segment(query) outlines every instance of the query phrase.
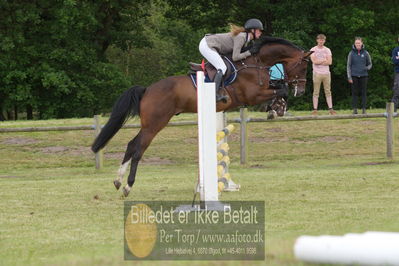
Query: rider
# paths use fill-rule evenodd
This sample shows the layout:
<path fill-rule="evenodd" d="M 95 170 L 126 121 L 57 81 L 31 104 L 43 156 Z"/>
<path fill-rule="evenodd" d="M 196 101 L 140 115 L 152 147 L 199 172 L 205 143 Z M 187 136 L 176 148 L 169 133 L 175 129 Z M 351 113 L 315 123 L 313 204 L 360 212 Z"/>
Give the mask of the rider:
<path fill-rule="evenodd" d="M 242 28 L 231 23 L 231 29 L 229 33 L 213 34 L 207 34 L 201 41 L 199 45 L 199 52 L 218 70 L 214 80 L 216 88 L 216 101 L 226 100 L 226 97 L 220 95 L 220 87 L 223 75 L 226 73 L 227 68 L 220 54 L 227 54 L 232 53 L 232 57 L 233 61 L 236 61 L 244 59 L 249 56 L 258 52 L 256 47 L 252 47 L 248 50 L 244 52 L 240 52 L 242 48 L 248 45 L 251 40 L 258 39 L 262 33 L 263 25 L 259 19 L 249 19 Z"/>

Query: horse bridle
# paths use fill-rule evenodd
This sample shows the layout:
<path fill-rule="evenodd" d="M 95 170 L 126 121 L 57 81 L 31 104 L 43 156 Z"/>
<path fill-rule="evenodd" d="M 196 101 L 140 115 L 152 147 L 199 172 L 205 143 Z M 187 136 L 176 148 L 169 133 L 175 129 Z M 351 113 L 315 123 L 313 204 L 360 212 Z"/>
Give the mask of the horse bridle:
<path fill-rule="evenodd" d="M 262 69 L 267 71 L 266 76 L 271 66 L 266 66 L 262 65 L 257 54 L 254 56 L 256 64 L 254 65 L 247 65 L 242 59 L 241 62 L 242 67 L 237 69 L 235 72 L 238 74 L 238 72 L 244 69 L 249 68 L 254 68 L 258 69 L 258 75 L 259 85 L 262 86 L 264 85 L 263 81 L 261 77 L 261 73 Z M 306 79 L 300 79 L 297 74 L 294 79 L 290 80 L 284 77 L 284 81 L 294 86 L 294 96 L 297 96 L 298 86 L 299 82 L 306 82 Z M 304 51 L 302 51 L 302 55 L 300 59 L 289 69 L 290 71 L 295 68 L 299 65 L 304 61 L 307 63 L 309 62 L 309 59 L 304 57 Z M 288 70 L 284 70 L 285 74 L 286 73 L 290 72 Z M 274 94 L 276 94 L 276 91 L 274 91 Z M 285 77 L 288 75 L 284 75 Z"/>
<path fill-rule="evenodd" d="M 290 80 L 284 79 L 288 84 L 292 84 L 294 87 L 294 94 L 295 98 L 297 96 L 298 86 L 299 82 L 306 82 L 306 79 L 299 79 L 298 75 L 296 75 L 294 79 Z M 308 61 L 309 63 L 309 58 L 305 58 L 304 55 L 304 51 L 302 51 L 302 55 L 300 59 L 290 68 L 290 71 L 295 68 L 303 62 L 305 61 L 307 65 Z M 288 73 L 288 70 L 285 71 Z"/>

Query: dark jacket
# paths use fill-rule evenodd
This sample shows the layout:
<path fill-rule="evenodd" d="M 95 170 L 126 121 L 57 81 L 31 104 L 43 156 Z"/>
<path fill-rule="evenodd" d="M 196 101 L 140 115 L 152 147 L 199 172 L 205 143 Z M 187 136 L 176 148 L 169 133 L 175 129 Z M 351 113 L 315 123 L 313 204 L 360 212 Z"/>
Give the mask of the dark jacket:
<path fill-rule="evenodd" d="M 359 52 L 353 44 L 352 49 L 352 50 L 351 50 L 348 55 L 347 64 L 347 72 L 348 80 L 352 80 L 352 76 L 361 77 L 368 76 L 368 72 L 372 67 L 372 63 L 371 58 L 369 54 L 364 48 L 364 45 Z"/>
<path fill-rule="evenodd" d="M 399 59 L 396 59 L 397 55 L 399 58 L 399 46 L 395 48 L 394 48 L 392 52 L 392 61 L 394 65 L 395 72 L 398 73 L 399 73 Z"/>

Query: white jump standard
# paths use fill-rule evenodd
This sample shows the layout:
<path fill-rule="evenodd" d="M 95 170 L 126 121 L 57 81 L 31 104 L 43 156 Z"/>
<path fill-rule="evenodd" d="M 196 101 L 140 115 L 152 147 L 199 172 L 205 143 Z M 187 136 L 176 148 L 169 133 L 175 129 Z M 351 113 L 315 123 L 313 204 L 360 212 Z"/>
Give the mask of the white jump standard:
<path fill-rule="evenodd" d="M 217 141 L 215 136 L 216 132 L 216 108 L 215 83 L 204 83 L 204 73 L 200 71 L 197 74 L 197 99 L 198 121 L 199 168 L 199 178 L 197 187 L 197 191 L 200 195 L 200 205 L 189 205 L 179 206 L 177 210 L 197 210 L 202 209 L 223 211 L 225 206 L 223 203 L 219 202 L 217 166 Z"/>

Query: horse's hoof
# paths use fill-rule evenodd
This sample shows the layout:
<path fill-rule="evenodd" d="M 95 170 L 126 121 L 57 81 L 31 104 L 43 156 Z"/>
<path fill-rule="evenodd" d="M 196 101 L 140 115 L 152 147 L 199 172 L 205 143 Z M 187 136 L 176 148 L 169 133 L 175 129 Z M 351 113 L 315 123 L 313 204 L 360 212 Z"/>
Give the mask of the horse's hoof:
<path fill-rule="evenodd" d="M 277 116 L 278 116 L 276 111 L 272 110 L 271 110 L 267 116 L 267 120 L 272 120 L 277 118 Z"/>
<path fill-rule="evenodd" d="M 116 190 L 120 190 L 119 189 L 121 185 L 121 182 L 118 180 L 114 180 L 113 182 L 116 189 Z"/>
<path fill-rule="evenodd" d="M 127 185 L 123 188 L 123 195 L 126 197 L 129 195 L 130 191 L 131 188 Z"/>

